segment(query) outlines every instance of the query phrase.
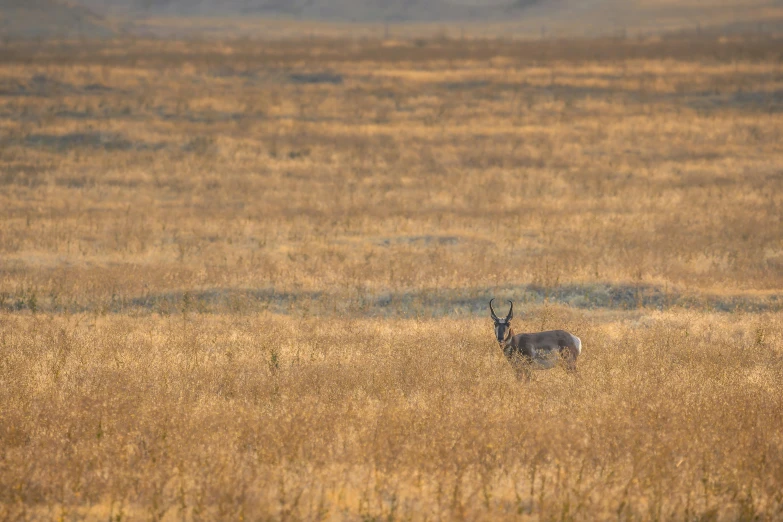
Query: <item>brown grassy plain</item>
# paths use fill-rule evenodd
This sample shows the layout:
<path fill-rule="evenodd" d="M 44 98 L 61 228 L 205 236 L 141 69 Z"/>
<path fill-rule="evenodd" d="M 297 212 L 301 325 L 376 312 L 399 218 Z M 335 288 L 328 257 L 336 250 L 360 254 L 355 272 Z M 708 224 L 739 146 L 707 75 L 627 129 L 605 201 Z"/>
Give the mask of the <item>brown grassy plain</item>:
<path fill-rule="evenodd" d="M 783 516 L 783 84 L 781 41 L 759 37 L 733 40 L 416 41 L 332 40 L 202 42 L 132 41 L 5 45 L 0 64 L 0 515 L 3 519 L 544 520 L 774 520 Z M 490 296 L 517 300 L 517 331 L 567 327 L 584 340 L 578 376 L 554 370 L 517 383 L 493 340 L 485 306 Z"/>

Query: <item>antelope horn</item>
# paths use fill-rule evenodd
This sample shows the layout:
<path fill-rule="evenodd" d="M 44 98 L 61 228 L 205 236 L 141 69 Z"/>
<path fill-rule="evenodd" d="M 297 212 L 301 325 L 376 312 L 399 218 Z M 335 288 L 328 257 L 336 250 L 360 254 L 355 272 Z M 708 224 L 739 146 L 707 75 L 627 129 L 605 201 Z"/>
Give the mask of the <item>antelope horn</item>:
<path fill-rule="evenodd" d="M 490 310 L 492 319 L 495 321 L 498 321 L 499 319 L 495 313 L 492 306 L 492 302 L 494 301 L 494 298 L 492 298 L 489 303 Z"/>
<path fill-rule="evenodd" d="M 509 321 L 513 318 L 513 302 L 509 300 L 508 302 L 511 304 L 510 309 L 507 317 L 506 318 L 507 323 Z"/>

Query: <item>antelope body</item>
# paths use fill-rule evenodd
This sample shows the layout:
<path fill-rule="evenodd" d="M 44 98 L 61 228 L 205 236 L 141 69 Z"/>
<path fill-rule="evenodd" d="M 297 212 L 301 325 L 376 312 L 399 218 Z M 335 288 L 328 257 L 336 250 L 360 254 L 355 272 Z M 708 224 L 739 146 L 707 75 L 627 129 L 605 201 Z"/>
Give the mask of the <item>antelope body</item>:
<path fill-rule="evenodd" d="M 507 318 L 499 318 L 492 307 L 493 298 L 489 303 L 491 316 L 494 322 L 495 336 L 505 355 L 509 360 L 517 373 L 518 378 L 524 376 L 529 377 L 529 371 L 533 369 L 549 369 L 555 366 L 559 359 L 563 361 L 568 371 L 575 371 L 577 359 L 581 353 L 581 340 L 573 334 L 563 330 L 555 330 L 536 333 L 530 333 L 514 334 L 510 322 L 513 317 L 513 302 L 509 301 L 511 306 Z"/>

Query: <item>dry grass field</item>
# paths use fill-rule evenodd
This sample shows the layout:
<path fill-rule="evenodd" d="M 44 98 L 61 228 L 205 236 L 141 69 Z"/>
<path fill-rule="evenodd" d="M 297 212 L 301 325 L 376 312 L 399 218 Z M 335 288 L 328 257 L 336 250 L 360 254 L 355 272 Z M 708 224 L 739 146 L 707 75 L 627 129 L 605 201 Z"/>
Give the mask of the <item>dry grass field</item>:
<path fill-rule="evenodd" d="M 780 520 L 783 511 L 783 41 L 758 35 L 746 38 L 618 39 L 524 42 L 472 39 L 375 40 L 306 38 L 275 42 L 159 41 L 5 43 L 0 58 L 0 520 Z M 576 376 L 558 368 L 518 382 L 493 339 L 486 303 L 490 297 L 515 300 L 516 331 L 566 328 L 582 338 L 584 349 Z"/>

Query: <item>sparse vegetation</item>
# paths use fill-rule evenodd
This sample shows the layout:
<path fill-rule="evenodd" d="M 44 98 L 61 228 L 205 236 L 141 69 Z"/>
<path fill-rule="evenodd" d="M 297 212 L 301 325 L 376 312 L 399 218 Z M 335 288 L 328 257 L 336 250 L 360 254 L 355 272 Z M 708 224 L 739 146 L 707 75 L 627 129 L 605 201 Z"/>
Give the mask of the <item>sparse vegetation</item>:
<path fill-rule="evenodd" d="M 780 40 L 756 35 L 752 38 L 514 42 L 501 40 L 352 41 L 310 38 L 280 42 L 119 41 L 92 45 L 8 43 L 0 61 L 0 516 L 9 519 L 530 519 L 775 520 L 783 515 L 783 173 L 783 65 Z M 519 383 L 493 341 L 485 303 L 493 296 L 516 299 L 517 331 L 565 328 L 582 338 L 584 350 L 576 378 L 556 369 Z"/>

